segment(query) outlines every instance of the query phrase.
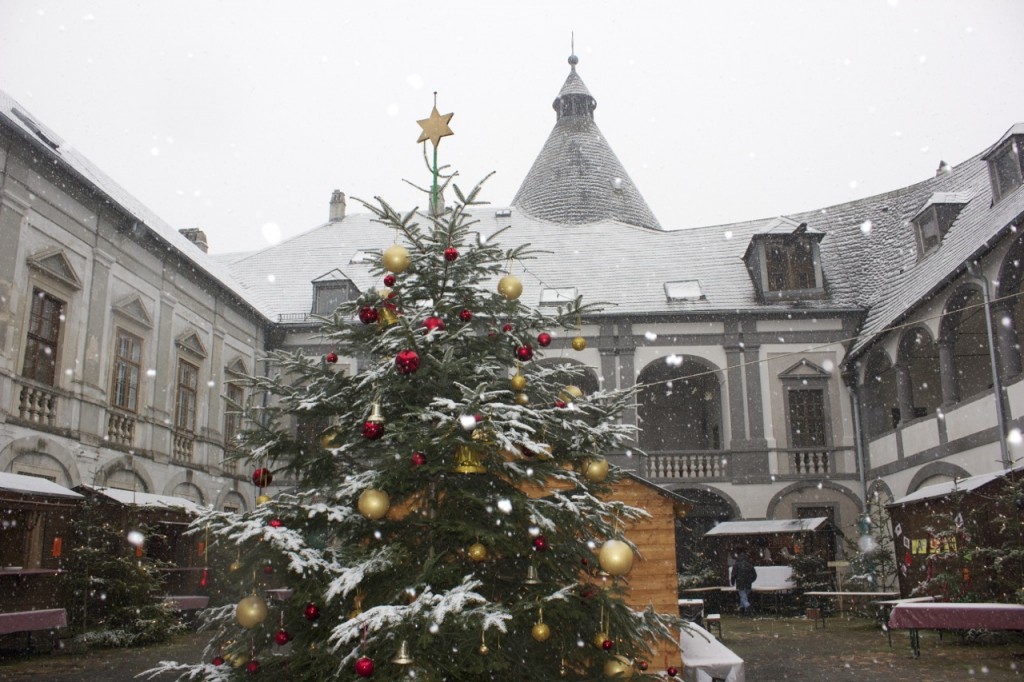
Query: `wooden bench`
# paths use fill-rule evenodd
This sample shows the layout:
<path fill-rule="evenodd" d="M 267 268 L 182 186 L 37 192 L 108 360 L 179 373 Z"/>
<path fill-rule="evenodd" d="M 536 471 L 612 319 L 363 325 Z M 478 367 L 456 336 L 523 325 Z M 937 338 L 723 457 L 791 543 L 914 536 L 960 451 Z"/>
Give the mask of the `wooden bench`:
<path fill-rule="evenodd" d="M 67 626 L 67 618 L 66 609 L 60 609 L 45 609 L 30 611 L 0 613 L 0 635 L 25 632 L 27 636 L 27 649 L 32 650 L 32 631 L 56 630 Z"/>
<path fill-rule="evenodd" d="M 721 615 L 717 613 L 712 614 L 707 614 L 704 618 L 704 626 L 709 632 L 713 628 L 717 630 L 719 640 L 723 639 L 721 621 Z"/>
<path fill-rule="evenodd" d="M 826 617 L 825 610 L 819 607 L 810 607 L 806 609 L 806 616 L 808 620 L 813 620 L 815 629 L 817 629 L 819 619 L 824 630 L 826 627 Z"/>

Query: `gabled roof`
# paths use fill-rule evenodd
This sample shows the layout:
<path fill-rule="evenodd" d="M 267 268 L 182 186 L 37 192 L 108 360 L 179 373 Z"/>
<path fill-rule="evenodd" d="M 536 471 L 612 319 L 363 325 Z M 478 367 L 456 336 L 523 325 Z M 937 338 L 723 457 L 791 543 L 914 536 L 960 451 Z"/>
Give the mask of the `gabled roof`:
<path fill-rule="evenodd" d="M 511 205 L 530 216 L 553 223 L 577 225 L 608 221 L 615 221 L 639 227 L 658 230 L 661 226 L 595 123 L 593 112 L 597 104 L 576 71 L 577 58 L 573 55 L 570 59 L 571 71 L 553 104 L 556 111 L 556 124 L 514 198 Z"/>
<path fill-rule="evenodd" d="M 722 522 L 705 533 L 705 537 L 736 535 L 774 534 L 812 532 L 820 529 L 827 525 L 828 521 L 827 517 L 813 517 L 815 518 Z"/>
<path fill-rule="evenodd" d="M 964 493 L 979 489 L 1012 473 L 1020 473 L 1024 467 L 1019 467 L 1011 470 L 1000 470 L 945 482 L 923 487 L 914 492 L 891 502 L 888 506 L 894 506 L 941 498 L 957 492 Z"/>
<path fill-rule="evenodd" d="M 256 312 L 269 320 L 271 313 L 265 303 L 243 285 L 233 279 L 227 270 L 164 221 L 55 134 L 32 117 L 26 109 L 5 92 L 0 91 L 0 125 L 7 126 L 18 132 L 43 154 L 51 158 L 57 166 L 77 177 L 138 223 L 158 240 L 170 245 L 178 255 L 200 271 L 211 277 Z"/>
<path fill-rule="evenodd" d="M 83 486 L 99 493 L 108 498 L 126 506 L 179 510 L 191 513 L 197 513 L 202 509 L 199 505 L 188 499 L 172 496 L 125 490 L 100 486 Z"/>

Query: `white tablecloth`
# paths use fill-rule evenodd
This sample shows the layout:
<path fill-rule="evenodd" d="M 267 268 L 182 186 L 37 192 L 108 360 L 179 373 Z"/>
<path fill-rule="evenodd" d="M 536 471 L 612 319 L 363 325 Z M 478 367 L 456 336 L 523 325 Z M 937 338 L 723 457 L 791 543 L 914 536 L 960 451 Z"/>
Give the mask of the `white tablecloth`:
<path fill-rule="evenodd" d="M 680 636 L 680 644 L 683 660 L 683 679 L 687 682 L 711 682 L 713 677 L 723 679 L 727 682 L 745 682 L 744 661 L 707 631 L 695 624 L 687 624 L 682 630 Z"/>

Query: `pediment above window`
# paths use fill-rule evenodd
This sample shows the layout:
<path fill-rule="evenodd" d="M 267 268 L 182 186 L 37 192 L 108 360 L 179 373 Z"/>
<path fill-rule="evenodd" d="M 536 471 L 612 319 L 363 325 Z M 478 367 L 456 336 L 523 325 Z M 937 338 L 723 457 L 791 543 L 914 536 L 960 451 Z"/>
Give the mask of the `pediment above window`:
<path fill-rule="evenodd" d="M 193 330 L 189 330 L 175 338 L 175 344 L 179 349 L 192 356 L 199 359 L 205 359 L 208 355 L 207 350 L 198 333 Z"/>
<path fill-rule="evenodd" d="M 132 294 L 115 303 L 112 307 L 113 312 L 126 318 L 148 329 L 152 328 L 152 318 L 145 304 L 140 296 L 136 294 Z"/>
<path fill-rule="evenodd" d="M 81 280 L 70 261 L 61 249 L 55 247 L 51 247 L 38 252 L 27 258 L 27 263 L 30 267 L 44 275 L 48 276 L 73 289 L 80 290 L 82 286 Z"/>
<path fill-rule="evenodd" d="M 802 359 L 779 374 L 779 379 L 785 380 L 830 379 L 831 373 L 818 365 L 806 359 Z"/>

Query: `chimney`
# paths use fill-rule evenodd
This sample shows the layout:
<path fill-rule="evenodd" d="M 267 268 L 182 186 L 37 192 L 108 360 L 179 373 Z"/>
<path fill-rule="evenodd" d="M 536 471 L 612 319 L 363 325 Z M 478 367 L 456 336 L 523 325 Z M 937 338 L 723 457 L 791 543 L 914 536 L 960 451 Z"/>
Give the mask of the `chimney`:
<path fill-rule="evenodd" d="M 936 177 L 937 177 L 949 174 L 952 172 L 952 168 L 946 161 L 942 160 L 939 165 L 936 171 Z"/>
<path fill-rule="evenodd" d="M 339 190 L 335 189 L 332 194 L 330 201 L 329 218 L 329 222 L 333 223 L 343 220 L 345 216 L 346 206 L 345 194 Z"/>
<path fill-rule="evenodd" d="M 187 239 L 194 244 L 206 254 L 208 251 L 208 244 L 207 237 L 201 229 L 197 228 L 189 228 L 187 229 L 180 229 L 179 232 Z"/>

